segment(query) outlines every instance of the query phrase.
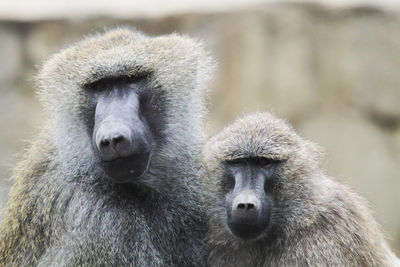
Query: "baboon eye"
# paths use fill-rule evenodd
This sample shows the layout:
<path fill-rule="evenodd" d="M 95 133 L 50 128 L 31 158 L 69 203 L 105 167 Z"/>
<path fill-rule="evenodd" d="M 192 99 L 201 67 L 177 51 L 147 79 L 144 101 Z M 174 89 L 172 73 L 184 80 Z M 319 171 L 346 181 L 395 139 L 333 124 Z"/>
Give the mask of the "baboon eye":
<path fill-rule="evenodd" d="M 243 158 L 235 158 L 237 159 L 229 160 L 228 163 L 229 165 L 234 166 L 239 166 L 245 163 L 245 159 Z"/>
<path fill-rule="evenodd" d="M 273 165 L 274 161 L 272 159 L 266 158 L 258 158 L 257 161 L 258 164 L 264 168 L 269 168 Z"/>
<path fill-rule="evenodd" d="M 105 89 L 106 89 L 106 84 L 103 80 L 99 80 L 99 81 L 94 82 L 86 86 L 91 90 L 96 91 L 101 91 Z"/>

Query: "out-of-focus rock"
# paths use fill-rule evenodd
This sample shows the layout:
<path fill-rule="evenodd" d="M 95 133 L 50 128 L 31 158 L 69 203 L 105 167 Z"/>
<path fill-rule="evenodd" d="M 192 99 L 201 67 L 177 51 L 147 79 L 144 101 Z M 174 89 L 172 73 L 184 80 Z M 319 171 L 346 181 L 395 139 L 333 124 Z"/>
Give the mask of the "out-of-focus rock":
<path fill-rule="evenodd" d="M 400 201 L 400 196 L 398 193 L 400 186 L 400 171 L 398 158 L 395 157 L 390 143 L 390 137 L 383 131 L 375 126 L 361 114 L 354 110 L 347 108 L 343 108 L 340 110 L 324 110 L 302 122 L 298 127 L 299 131 L 306 137 L 320 144 L 326 149 L 328 161 L 327 167 L 329 173 L 340 178 L 345 181 L 367 198 L 377 216 L 378 220 L 386 231 L 390 233 L 396 233 L 400 227 L 400 213 L 394 211 L 398 208 Z"/>
<path fill-rule="evenodd" d="M 324 88 L 329 90 L 327 93 L 350 103 L 365 111 L 370 117 L 383 127 L 396 127 L 400 121 L 400 75 L 396 74 L 400 67 L 400 36 L 397 31 L 400 24 L 399 17 L 392 14 L 385 14 L 378 10 L 372 9 L 350 11 L 332 12 L 320 27 L 320 35 L 322 40 L 319 44 L 321 59 L 320 63 L 321 71 L 321 83 Z"/>
<path fill-rule="evenodd" d="M 17 28 L 4 25 L 0 25 L 0 92 L 6 91 L 9 85 L 16 82 L 19 77 L 20 77 L 23 70 L 23 61 L 22 38 L 20 32 L 18 32 Z"/>
<path fill-rule="evenodd" d="M 308 114 L 317 107 L 320 100 L 315 76 L 314 53 L 312 46 L 313 27 L 311 19 L 303 9 L 286 8 L 283 17 L 281 8 L 277 8 L 238 16 L 229 16 L 223 26 L 224 37 L 217 49 L 220 62 L 219 75 L 215 86 L 217 90 L 213 99 L 213 107 L 214 121 L 219 125 L 231 120 L 236 116 L 245 112 L 254 111 L 262 109 L 273 109 L 276 113 L 289 118 L 298 118 Z"/>

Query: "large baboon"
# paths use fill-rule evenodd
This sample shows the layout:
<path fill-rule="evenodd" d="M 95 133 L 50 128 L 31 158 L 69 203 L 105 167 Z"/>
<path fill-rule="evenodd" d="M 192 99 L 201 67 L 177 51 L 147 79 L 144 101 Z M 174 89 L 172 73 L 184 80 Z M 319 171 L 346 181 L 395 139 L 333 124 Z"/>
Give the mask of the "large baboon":
<path fill-rule="evenodd" d="M 200 187 L 197 179 L 202 137 L 205 85 L 213 69 L 213 62 L 198 42 L 176 34 L 157 37 L 150 37 L 129 28 L 118 28 L 87 38 L 56 53 L 42 67 L 38 75 L 38 93 L 48 118 L 41 133 L 34 141 L 14 173 L 15 183 L 12 189 L 6 213 L 0 229 L 0 266 L 77 266 L 203 266 L 202 241 L 205 228 L 203 224 L 200 206 Z"/>
<path fill-rule="evenodd" d="M 208 261 L 210 266 L 390 266 L 396 266 L 396 259 L 386 244 L 376 223 L 363 199 L 335 179 L 324 174 L 320 166 L 320 149 L 312 143 L 303 139 L 285 122 L 268 113 L 257 113 L 240 119 L 209 140 L 204 149 L 202 178 L 205 207 L 209 221 L 209 231 L 207 237 L 209 254 Z"/>

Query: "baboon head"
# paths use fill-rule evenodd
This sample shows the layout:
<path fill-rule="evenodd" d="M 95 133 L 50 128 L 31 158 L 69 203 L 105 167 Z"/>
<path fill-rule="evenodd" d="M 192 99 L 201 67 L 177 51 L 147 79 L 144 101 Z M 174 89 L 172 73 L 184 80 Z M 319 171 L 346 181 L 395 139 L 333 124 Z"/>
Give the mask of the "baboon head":
<path fill-rule="evenodd" d="M 280 229 L 293 222 L 290 218 L 296 218 L 295 213 L 302 212 L 295 200 L 302 199 L 307 192 L 308 177 L 319 170 L 318 161 L 320 154 L 319 150 L 316 146 L 297 135 L 287 123 L 266 112 L 246 116 L 233 123 L 208 141 L 203 152 L 203 189 L 204 199 L 211 223 L 210 228 L 218 240 L 218 235 L 229 233 L 241 240 L 255 240 L 265 237 L 273 238 L 270 233 L 277 234 Z"/>
<path fill-rule="evenodd" d="M 59 152 L 58 156 L 66 171 L 78 171 L 82 174 L 93 173 L 106 177 L 117 183 L 134 183 L 145 180 L 150 183 L 151 177 L 144 174 L 157 170 L 162 171 L 162 164 L 173 164 L 173 160 L 190 158 L 201 137 L 201 129 L 204 110 L 203 100 L 205 91 L 204 83 L 211 75 L 213 63 L 196 41 L 177 35 L 150 37 L 128 28 L 117 28 L 98 35 L 90 36 L 52 56 L 41 69 L 38 76 L 40 97 L 47 112 Z"/>

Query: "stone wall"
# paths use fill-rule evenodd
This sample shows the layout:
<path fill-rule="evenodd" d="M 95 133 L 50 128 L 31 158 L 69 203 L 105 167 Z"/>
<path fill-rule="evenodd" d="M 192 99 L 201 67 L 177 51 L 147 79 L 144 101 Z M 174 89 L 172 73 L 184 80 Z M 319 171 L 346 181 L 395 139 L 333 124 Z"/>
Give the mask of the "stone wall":
<path fill-rule="evenodd" d="M 275 4 L 233 13 L 205 14 L 187 14 L 155 19 L 118 20 L 107 18 L 76 21 L 0 22 L 0 205 L 4 204 L 11 181 L 9 179 L 11 170 L 17 160 L 16 153 L 23 154 L 26 141 L 38 132 L 43 119 L 39 105 L 34 95 L 32 78 L 36 68 L 48 55 L 69 43 L 80 39 L 83 35 L 101 30 L 105 27 L 122 24 L 133 26 L 150 34 L 179 32 L 202 38 L 219 61 L 219 69 L 212 86 L 208 132 L 214 133 L 239 115 L 252 111 L 268 109 L 290 120 L 302 135 L 317 142 L 326 148 L 327 156 L 326 170 L 351 185 L 367 198 L 397 253 L 400 254 L 400 32 L 400 13 L 380 10 L 370 7 L 343 9 L 326 8 L 313 4 Z"/>

